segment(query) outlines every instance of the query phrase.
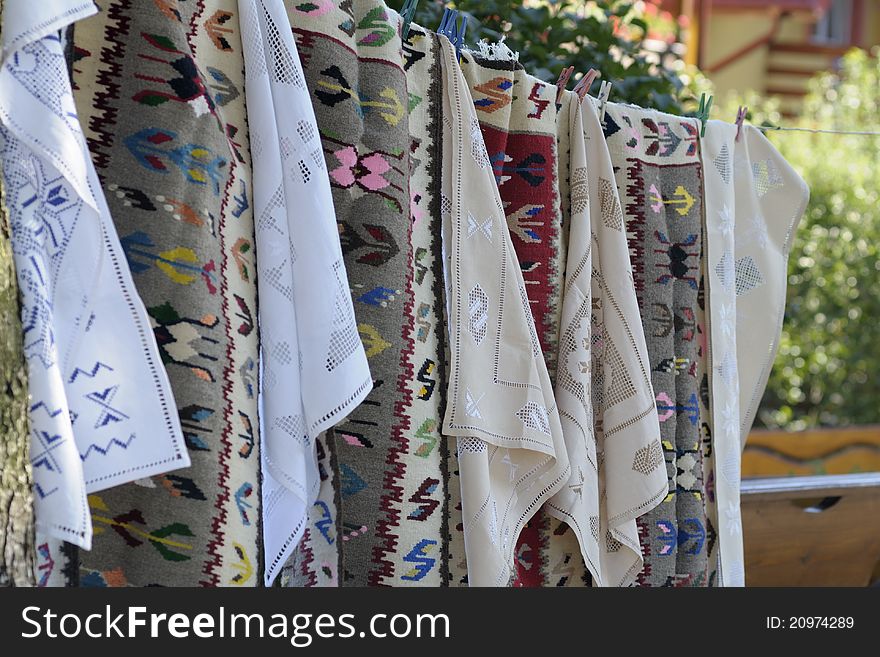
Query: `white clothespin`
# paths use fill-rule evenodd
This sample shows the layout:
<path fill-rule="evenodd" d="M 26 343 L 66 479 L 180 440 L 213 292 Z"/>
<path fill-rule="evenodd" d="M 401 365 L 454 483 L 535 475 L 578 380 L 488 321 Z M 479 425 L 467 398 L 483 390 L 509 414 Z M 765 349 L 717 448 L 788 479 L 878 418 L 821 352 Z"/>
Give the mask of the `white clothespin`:
<path fill-rule="evenodd" d="M 600 122 L 604 127 L 606 103 L 608 102 L 612 85 L 610 81 L 601 81 L 600 88 L 597 97 L 599 104 L 599 118 Z"/>

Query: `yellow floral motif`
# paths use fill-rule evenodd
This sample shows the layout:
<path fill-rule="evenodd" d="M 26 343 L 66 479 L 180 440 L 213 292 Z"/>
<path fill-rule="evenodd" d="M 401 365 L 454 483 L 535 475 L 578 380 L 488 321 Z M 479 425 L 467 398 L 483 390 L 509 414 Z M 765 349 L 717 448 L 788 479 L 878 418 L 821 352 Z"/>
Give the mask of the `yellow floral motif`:
<path fill-rule="evenodd" d="M 390 343 L 383 339 L 377 330 L 373 326 L 366 324 L 360 324 L 358 327 L 359 333 L 368 358 L 372 358 L 392 346 Z"/>
<path fill-rule="evenodd" d="M 198 263 L 198 258 L 193 250 L 185 247 L 177 247 L 159 254 L 162 259 L 157 261 L 157 267 L 173 281 L 184 285 L 192 283 L 198 278 L 190 274 L 182 273 L 176 269 L 172 263 L 175 262 Z M 169 261 L 164 263 L 163 259 Z"/>

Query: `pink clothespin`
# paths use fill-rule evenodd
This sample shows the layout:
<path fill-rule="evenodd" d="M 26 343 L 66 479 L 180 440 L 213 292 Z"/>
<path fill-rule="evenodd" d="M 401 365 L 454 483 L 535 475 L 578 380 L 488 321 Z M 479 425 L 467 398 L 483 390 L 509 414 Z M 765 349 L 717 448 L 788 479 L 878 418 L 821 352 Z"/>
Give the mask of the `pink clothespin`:
<path fill-rule="evenodd" d="M 595 79 L 601 76 L 599 71 L 591 68 L 580 80 L 573 90 L 578 95 L 581 100 L 586 96 Z"/>
<path fill-rule="evenodd" d="M 557 89 L 556 98 L 556 103 L 557 105 L 561 103 L 563 93 L 574 70 L 574 66 L 569 66 L 561 72 L 556 84 Z"/>
<path fill-rule="evenodd" d="M 737 126 L 737 130 L 735 140 L 737 142 L 739 141 L 744 121 L 746 117 L 748 110 L 748 106 L 739 106 L 737 113 L 735 124 Z"/>

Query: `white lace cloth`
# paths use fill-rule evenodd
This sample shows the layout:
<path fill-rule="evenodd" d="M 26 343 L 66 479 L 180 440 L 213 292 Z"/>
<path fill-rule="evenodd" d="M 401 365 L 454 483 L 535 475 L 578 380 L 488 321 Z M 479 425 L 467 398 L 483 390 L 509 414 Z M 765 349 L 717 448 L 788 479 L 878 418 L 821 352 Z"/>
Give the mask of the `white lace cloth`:
<path fill-rule="evenodd" d="M 736 125 L 711 120 L 701 144 L 704 171 L 706 248 L 707 306 L 706 310 L 710 357 L 713 368 L 710 378 L 711 415 L 708 419 L 712 438 L 712 448 L 706 459 L 714 473 L 714 504 L 707 504 L 707 511 L 718 533 L 714 554 L 709 557 L 718 560 L 721 586 L 744 586 L 744 569 L 740 503 L 741 453 L 739 434 L 740 420 L 740 387 L 737 352 L 735 232 L 738 215 L 735 190 L 733 158 L 736 147 Z"/>
<path fill-rule="evenodd" d="M 319 433 L 343 420 L 371 391 L 372 380 L 354 316 L 320 137 L 287 14 L 281 0 L 239 0 L 245 47 L 247 105 L 253 158 L 262 363 L 263 483 L 263 527 L 266 556 L 266 585 L 271 584 L 301 537 L 320 485 L 315 440 Z"/>
<path fill-rule="evenodd" d="M 450 372 L 443 434 L 457 437 L 465 547 L 470 586 L 505 586 L 511 578 L 517 539 L 522 528 L 543 503 L 568 483 L 570 470 L 559 417 L 547 369 L 540 348 L 521 273 L 506 224 L 505 215 L 468 87 L 449 41 L 441 37 L 443 76 L 443 238 L 450 340 Z"/>
<path fill-rule="evenodd" d="M 733 152 L 733 174 L 736 208 L 734 275 L 737 309 L 737 364 L 740 380 L 740 440 L 743 447 L 755 417 L 777 352 L 784 314 L 787 285 L 787 262 L 795 230 L 803 215 L 809 199 L 809 187 L 761 131 L 746 124 Z"/>
<path fill-rule="evenodd" d="M 31 456 L 35 485 L 35 510 L 37 531 L 90 549 L 92 530 L 85 494 L 190 465 L 171 392 L 144 306 L 137 295 L 77 118 L 60 37 L 53 32 L 96 11 L 92 2 L 8 0 L 4 3 L 3 60 L 0 75 L 0 151 L 11 226 L 11 239 L 21 293 L 25 352 L 29 368 Z"/>
<path fill-rule="evenodd" d="M 0 64 L 5 63 L 8 57 L 26 45 L 58 32 L 74 22 L 95 14 L 99 10 L 93 0 L 4 0 L 2 22 L 2 43 L 0 43 Z"/>
<path fill-rule="evenodd" d="M 669 492 L 653 390 L 647 368 L 647 347 L 634 285 L 622 212 L 613 169 L 593 99 L 579 102 L 576 96 L 571 100 L 570 125 L 570 167 L 571 209 L 556 391 L 571 470 L 569 482 L 548 504 L 549 512 L 569 525 L 577 535 L 585 562 L 596 586 L 625 586 L 632 583 L 643 564 L 636 519 L 657 506 Z M 614 392 L 626 381 L 627 395 Z"/>
<path fill-rule="evenodd" d="M 788 255 L 794 232 L 809 199 L 809 188 L 760 131 L 751 126 L 744 126 L 740 139 L 736 140 L 736 126 L 719 121 L 710 121 L 701 145 L 705 177 L 705 203 L 708 287 L 706 295 L 712 369 L 710 392 L 712 407 L 712 452 L 715 504 L 708 507 L 718 528 L 717 549 L 719 580 L 722 586 L 745 586 L 740 500 L 741 454 L 776 355 L 785 307 Z"/>

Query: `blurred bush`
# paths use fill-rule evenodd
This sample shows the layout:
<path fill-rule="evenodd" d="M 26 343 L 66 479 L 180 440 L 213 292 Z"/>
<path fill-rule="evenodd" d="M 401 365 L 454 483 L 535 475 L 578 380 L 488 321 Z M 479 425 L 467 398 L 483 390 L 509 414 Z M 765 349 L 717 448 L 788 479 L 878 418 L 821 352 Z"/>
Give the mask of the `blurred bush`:
<path fill-rule="evenodd" d="M 603 79 L 613 83 L 610 100 L 618 102 L 627 102 L 675 114 L 683 114 L 696 108 L 695 97 L 709 85 L 695 68 L 686 66 L 681 57 L 683 50 L 680 42 L 682 26 L 667 13 L 659 11 L 653 2 L 558 0 L 458 0 L 446 3 L 435 0 L 421 0 L 414 21 L 433 30 L 438 27 L 446 4 L 463 12 L 469 19 L 465 42 L 471 46 L 481 40 L 495 42 L 504 37 L 506 46 L 519 53 L 519 60 L 533 76 L 555 83 L 560 71 L 572 64 L 576 73 L 568 87 L 591 67 L 600 70 Z M 388 0 L 388 5 L 399 11 L 404 0 Z M 593 87 L 593 94 L 598 88 L 598 80 Z"/>
<path fill-rule="evenodd" d="M 768 132 L 768 136 L 811 188 L 811 199 L 804 218 L 797 231 L 789 261 L 788 301 L 779 354 L 758 414 L 758 423 L 767 427 L 796 430 L 813 427 L 880 423 L 880 192 L 880 137 L 780 132 Z M 824 73 L 812 80 L 801 118 L 783 124 L 822 129 L 880 132 L 880 52 L 852 51 L 842 58 L 838 73 Z M 743 101 L 756 109 L 752 122 L 773 124 L 780 120 L 773 106 L 762 106 L 754 96 Z M 731 103 L 720 118 L 731 120 L 735 115 L 735 103 Z"/>

